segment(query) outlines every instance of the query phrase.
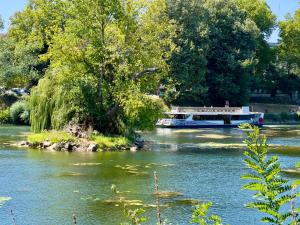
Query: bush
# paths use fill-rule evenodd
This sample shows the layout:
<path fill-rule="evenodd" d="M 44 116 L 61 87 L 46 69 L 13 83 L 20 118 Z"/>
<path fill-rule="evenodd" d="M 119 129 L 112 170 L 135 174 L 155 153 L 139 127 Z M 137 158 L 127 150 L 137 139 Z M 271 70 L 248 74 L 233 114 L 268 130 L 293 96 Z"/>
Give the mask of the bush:
<path fill-rule="evenodd" d="M 294 118 L 297 122 L 298 121 L 300 120 L 300 112 L 298 112 L 294 114 Z"/>
<path fill-rule="evenodd" d="M 10 109 L 10 115 L 13 123 L 16 124 L 23 124 L 28 125 L 29 123 L 29 110 L 26 102 L 23 100 L 24 101 L 19 101 L 13 104 Z"/>
<path fill-rule="evenodd" d="M 276 122 L 280 121 L 280 119 L 279 115 L 275 114 L 265 114 L 264 116 L 265 120 L 270 121 Z"/>
<path fill-rule="evenodd" d="M 1 107 L 9 107 L 20 99 L 20 98 L 15 92 L 11 91 L 7 91 L 5 92 L 0 94 L 0 103 Z"/>
<path fill-rule="evenodd" d="M 284 122 L 289 120 L 292 119 L 291 114 L 290 114 L 286 112 L 282 112 L 281 114 L 280 112 L 280 117 L 281 121 L 283 121 Z"/>
<path fill-rule="evenodd" d="M 8 109 L 4 109 L 6 110 L 0 110 L 0 124 L 7 124 L 11 123 L 11 121 L 10 110 Z"/>
<path fill-rule="evenodd" d="M 279 114 L 265 114 L 264 118 L 265 118 L 266 121 L 279 122 L 298 121 L 300 120 L 300 115 L 296 114 L 298 113 L 292 114 L 285 112 L 283 112 Z"/>
<path fill-rule="evenodd" d="M 28 141 L 34 145 L 36 145 L 43 142 L 47 140 L 51 142 L 51 143 L 66 142 L 74 142 L 76 138 L 69 133 L 61 131 L 44 131 L 44 132 L 36 134 L 30 134 L 28 137 Z"/>

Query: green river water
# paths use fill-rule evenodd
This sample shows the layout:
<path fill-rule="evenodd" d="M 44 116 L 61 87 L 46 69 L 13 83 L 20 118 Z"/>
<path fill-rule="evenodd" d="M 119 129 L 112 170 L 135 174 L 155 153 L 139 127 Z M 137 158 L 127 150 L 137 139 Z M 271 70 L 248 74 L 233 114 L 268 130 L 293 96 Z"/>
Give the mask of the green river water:
<path fill-rule="evenodd" d="M 224 222 L 232 225 L 259 224 L 259 214 L 254 210 L 245 208 L 244 205 L 251 200 L 251 193 L 241 190 L 243 182 L 238 178 L 248 170 L 243 163 L 243 140 L 246 136 L 245 132 L 238 129 L 215 129 L 181 130 L 159 129 L 142 135 L 149 142 L 147 151 L 131 152 L 69 153 L 19 149 L 8 145 L 12 142 L 24 139 L 29 127 L 0 127 L 0 197 L 10 197 L 11 199 L 0 206 L 0 225 L 13 225 L 13 220 L 9 210 L 13 210 L 14 217 L 17 225 L 71 225 L 73 212 L 77 217 L 77 223 L 81 225 L 116 225 L 126 221 L 123 215 L 123 208 L 117 203 L 107 201 L 116 199 L 110 188 L 113 183 L 123 193 L 119 194 L 129 200 L 140 200 L 147 205 L 155 204 L 153 177 L 153 172 L 157 171 L 160 190 L 181 192 L 181 196 L 161 200 L 161 204 L 166 205 L 161 210 L 162 218 L 173 224 L 183 225 L 188 224 L 191 216 L 192 206 L 183 202 L 184 199 L 196 199 L 200 201 L 212 201 L 214 205 L 211 211 L 219 214 L 223 218 Z M 268 136 L 270 145 L 281 146 L 274 152 L 279 155 L 283 168 L 293 167 L 300 159 L 300 126 L 270 126 L 264 128 L 263 132 Z M 155 224 L 156 214 L 155 208 L 146 207 L 146 216 L 150 218 L 148 224 Z"/>

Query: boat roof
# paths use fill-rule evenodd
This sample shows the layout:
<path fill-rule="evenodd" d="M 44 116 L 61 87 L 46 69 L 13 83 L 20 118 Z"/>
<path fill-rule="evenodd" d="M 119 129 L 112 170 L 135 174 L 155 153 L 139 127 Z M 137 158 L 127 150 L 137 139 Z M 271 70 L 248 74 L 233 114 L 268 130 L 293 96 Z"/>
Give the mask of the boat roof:
<path fill-rule="evenodd" d="M 171 107 L 171 111 L 166 113 L 166 114 L 173 115 L 191 115 L 189 114 L 198 115 L 242 115 L 257 114 L 261 114 L 261 112 L 250 112 L 250 110 L 249 106 L 237 107 L 173 107 L 175 106 Z"/>

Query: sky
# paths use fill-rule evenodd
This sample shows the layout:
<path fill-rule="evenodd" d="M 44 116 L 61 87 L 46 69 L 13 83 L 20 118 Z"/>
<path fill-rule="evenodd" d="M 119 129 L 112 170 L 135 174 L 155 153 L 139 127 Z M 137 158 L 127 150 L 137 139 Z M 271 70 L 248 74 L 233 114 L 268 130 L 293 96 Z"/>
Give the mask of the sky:
<path fill-rule="evenodd" d="M 298 3 L 300 0 L 266 0 L 269 5 L 274 13 L 275 13 L 278 19 L 278 20 L 282 20 L 287 13 L 294 13 L 295 10 L 300 6 Z M 6 30 L 9 24 L 9 18 L 16 12 L 21 10 L 25 7 L 27 0 L 0 0 L 0 14 L 4 20 L 4 22 L 5 20 Z M 278 31 L 274 31 L 274 32 L 270 39 L 270 42 L 276 42 L 278 38 Z"/>

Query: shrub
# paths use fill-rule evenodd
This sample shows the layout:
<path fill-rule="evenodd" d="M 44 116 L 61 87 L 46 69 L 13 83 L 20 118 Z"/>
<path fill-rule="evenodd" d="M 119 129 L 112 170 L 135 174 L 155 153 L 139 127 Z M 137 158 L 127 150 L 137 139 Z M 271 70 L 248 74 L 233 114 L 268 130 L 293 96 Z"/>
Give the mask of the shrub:
<path fill-rule="evenodd" d="M 19 101 L 13 104 L 10 109 L 10 115 L 13 123 L 16 124 L 29 124 L 29 110 L 26 102 L 23 100 L 24 101 Z"/>
<path fill-rule="evenodd" d="M 281 112 L 280 115 L 281 122 L 282 121 L 287 121 L 291 119 L 291 115 L 289 113 L 285 112 Z"/>
<path fill-rule="evenodd" d="M 8 109 L 4 109 L 6 110 L 0 110 L 0 124 L 7 124 L 11 123 L 11 121 L 10 110 Z"/>
<path fill-rule="evenodd" d="M 28 141 L 34 145 L 36 145 L 43 142 L 47 140 L 51 142 L 51 143 L 66 142 L 73 142 L 75 141 L 75 137 L 70 134 L 66 132 L 60 131 L 43 131 L 45 132 L 34 134 L 30 134 L 28 137 Z"/>
<path fill-rule="evenodd" d="M 296 112 L 294 115 L 294 119 L 297 121 L 299 121 L 300 119 L 300 112 Z"/>
<path fill-rule="evenodd" d="M 5 92 L 0 94 L 0 105 L 3 107 L 9 107 L 20 99 L 20 98 L 15 92 L 11 91 L 7 91 Z"/>
<path fill-rule="evenodd" d="M 279 115 L 275 114 L 272 114 L 268 113 L 270 114 L 265 114 L 264 116 L 265 120 L 270 121 L 276 122 L 280 121 L 280 119 Z"/>

